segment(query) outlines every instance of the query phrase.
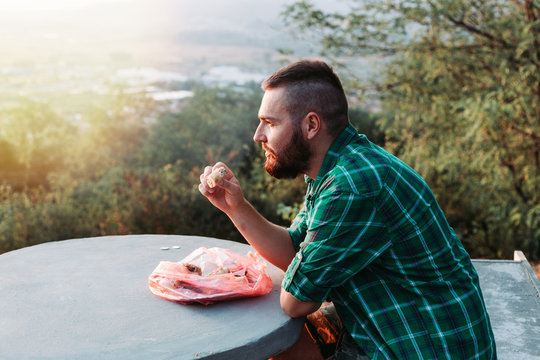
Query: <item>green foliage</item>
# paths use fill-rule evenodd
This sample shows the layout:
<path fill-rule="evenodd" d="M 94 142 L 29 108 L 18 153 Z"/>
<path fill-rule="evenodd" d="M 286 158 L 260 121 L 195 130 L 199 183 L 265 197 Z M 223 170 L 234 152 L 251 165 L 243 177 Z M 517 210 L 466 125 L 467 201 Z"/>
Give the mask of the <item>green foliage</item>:
<path fill-rule="evenodd" d="M 87 221 L 88 217 L 85 213 L 85 206 L 72 201 L 69 192 L 63 193 L 52 193 L 40 187 L 20 192 L 15 192 L 8 186 L 0 185 L 0 253 L 49 241 L 87 236 L 98 235 L 98 233 L 89 227 L 91 223 Z"/>
<path fill-rule="evenodd" d="M 67 186 L 75 181 L 90 179 L 96 180 L 104 176 L 108 170 L 117 166 L 124 166 L 135 160 L 148 134 L 149 124 L 155 121 L 156 105 L 142 94 L 127 94 L 121 89 L 116 89 L 107 100 L 98 106 L 93 106 L 89 112 L 84 116 L 84 124 L 77 135 L 76 141 L 69 147 L 69 151 L 65 158 L 66 167 L 65 171 L 54 174 L 57 186 Z M 61 183 L 63 178 L 66 183 Z"/>
<path fill-rule="evenodd" d="M 451 223 L 474 256 L 509 257 L 514 249 L 524 250 L 532 259 L 540 256 L 540 6 L 535 0 L 512 1 L 428 0 L 403 1 L 397 0 L 385 1 L 366 0 L 354 2 L 348 14 L 330 14 L 322 12 L 306 1 L 300 1 L 288 7 L 284 14 L 288 25 L 310 34 L 318 32 L 323 55 L 336 58 L 369 55 L 385 57 L 383 74 L 371 84 L 355 83 L 360 93 L 374 90 L 388 116 L 382 116 L 380 122 L 386 134 L 386 146 L 415 168 L 428 182 L 436 194 Z"/>
<path fill-rule="evenodd" d="M 261 96 L 261 91 L 253 89 L 244 91 L 230 89 L 212 88 L 199 88 L 189 103 L 177 114 L 164 114 L 153 129 L 145 146 L 146 162 L 158 167 L 174 163 L 181 158 L 184 166 L 188 168 L 199 167 L 204 164 L 213 164 L 220 160 L 234 165 L 241 162 L 253 141 L 252 137 L 257 125 L 257 112 Z"/>
<path fill-rule="evenodd" d="M 384 146 L 385 142 L 385 134 L 383 130 L 380 125 L 381 121 L 381 116 L 367 111 L 361 108 L 354 107 L 349 109 L 349 117 L 350 121 L 355 127 L 359 133 L 364 134 L 373 142 L 380 146 Z"/>
<path fill-rule="evenodd" d="M 66 146 L 73 137 L 75 130 L 74 126 L 69 123 L 45 104 L 24 100 L 17 107 L 1 110 L 0 115 L 0 148 L 3 156 L 0 172 L 4 180 L 10 180 L 11 186 L 19 189 L 41 185 L 47 185 L 46 178 L 49 173 L 63 168 Z"/>
<path fill-rule="evenodd" d="M 159 233 L 166 234 L 195 234 L 244 241 L 227 217 L 208 202 L 198 191 L 199 178 L 204 166 L 220 161 L 226 162 L 239 178 L 245 194 L 266 217 L 285 226 L 291 221 L 279 216 L 278 207 L 282 204 L 301 203 L 305 189 L 303 178 L 279 183 L 269 176 L 263 168 L 265 157 L 258 144 L 253 143 L 252 137 L 258 123 L 257 113 L 262 93 L 256 86 L 244 89 L 219 89 L 199 88 L 178 113 L 160 112 L 154 103 L 139 95 L 127 95 L 120 91 L 107 102 L 95 107 L 85 116 L 84 127 L 50 140 L 57 148 L 41 146 L 40 151 L 49 151 L 51 156 L 61 156 L 63 166 L 49 169 L 39 185 L 18 188 L 5 174 L 1 174 L 0 187 L 0 253 L 44 242 L 72 238 L 113 234 Z M 33 111 L 16 113 L 18 117 L 41 117 L 41 126 L 69 124 L 45 107 L 32 107 Z M 20 160 L 16 156 L 21 147 L 27 145 L 6 137 L 0 139 L 0 153 L 13 166 L 18 166 Z M 19 133 L 24 134 L 24 128 L 18 128 Z"/>

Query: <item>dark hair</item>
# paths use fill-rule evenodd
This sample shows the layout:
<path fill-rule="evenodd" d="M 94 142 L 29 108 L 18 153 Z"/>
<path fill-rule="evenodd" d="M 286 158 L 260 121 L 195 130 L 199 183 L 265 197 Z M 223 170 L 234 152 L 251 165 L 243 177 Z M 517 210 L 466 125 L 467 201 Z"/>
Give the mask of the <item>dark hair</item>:
<path fill-rule="evenodd" d="M 261 87 L 264 91 L 281 87 L 286 89 L 287 97 L 286 104 L 288 112 L 295 121 L 312 111 L 318 114 L 326 125 L 329 133 L 335 137 L 349 124 L 348 115 L 348 106 L 346 97 L 340 80 L 331 67 L 321 60 L 311 59 L 304 59 L 279 69 L 262 82 Z"/>

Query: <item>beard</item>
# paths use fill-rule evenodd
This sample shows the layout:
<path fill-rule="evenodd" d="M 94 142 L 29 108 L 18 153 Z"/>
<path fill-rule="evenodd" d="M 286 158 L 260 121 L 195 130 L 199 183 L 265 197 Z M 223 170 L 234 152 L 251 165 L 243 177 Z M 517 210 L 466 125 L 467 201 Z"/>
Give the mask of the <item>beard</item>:
<path fill-rule="evenodd" d="M 305 172 L 308 168 L 312 152 L 307 142 L 302 135 L 300 129 L 295 128 L 289 142 L 281 149 L 275 151 L 264 146 L 262 148 L 270 154 L 267 158 L 265 165 L 265 170 L 272 176 L 278 179 L 292 179 Z"/>

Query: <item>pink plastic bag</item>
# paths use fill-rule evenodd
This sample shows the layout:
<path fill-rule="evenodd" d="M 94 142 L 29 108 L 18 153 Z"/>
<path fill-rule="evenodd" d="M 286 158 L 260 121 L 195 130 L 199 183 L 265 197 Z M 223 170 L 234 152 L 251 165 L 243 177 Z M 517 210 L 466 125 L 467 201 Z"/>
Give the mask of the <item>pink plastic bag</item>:
<path fill-rule="evenodd" d="M 153 294 L 164 299 L 181 303 L 200 303 L 207 305 L 217 301 L 246 297 L 265 295 L 272 289 L 272 280 L 266 273 L 267 263 L 257 254 L 251 251 L 246 255 L 240 255 L 229 249 L 215 247 L 211 248 L 200 247 L 178 263 L 162 261 L 151 274 L 149 278 L 149 288 Z"/>

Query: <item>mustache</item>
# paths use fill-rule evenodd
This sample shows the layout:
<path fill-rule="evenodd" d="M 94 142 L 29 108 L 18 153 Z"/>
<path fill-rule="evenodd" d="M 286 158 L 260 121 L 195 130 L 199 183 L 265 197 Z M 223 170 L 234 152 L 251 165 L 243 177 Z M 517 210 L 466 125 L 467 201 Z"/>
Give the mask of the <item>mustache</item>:
<path fill-rule="evenodd" d="M 262 145 L 262 149 L 267 152 L 275 156 L 276 155 L 275 152 L 276 151 L 274 151 L 263 144 Z"/>

